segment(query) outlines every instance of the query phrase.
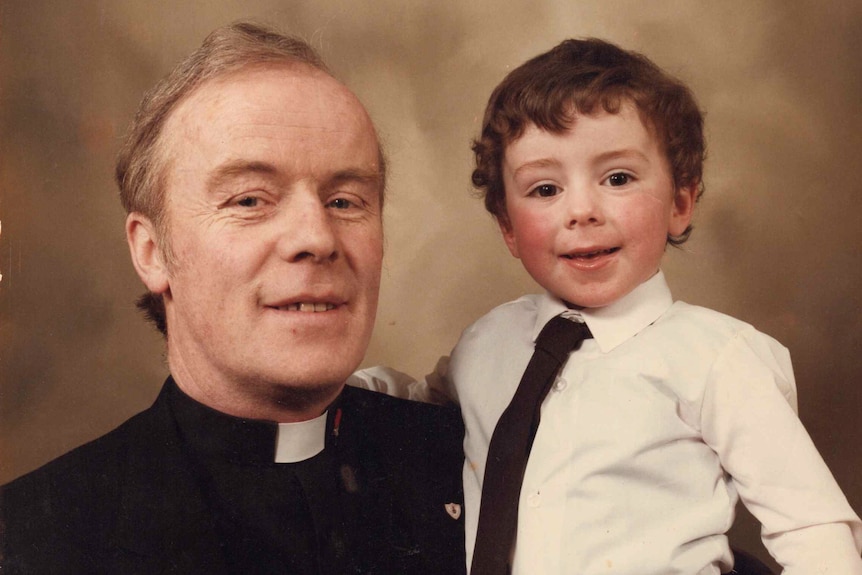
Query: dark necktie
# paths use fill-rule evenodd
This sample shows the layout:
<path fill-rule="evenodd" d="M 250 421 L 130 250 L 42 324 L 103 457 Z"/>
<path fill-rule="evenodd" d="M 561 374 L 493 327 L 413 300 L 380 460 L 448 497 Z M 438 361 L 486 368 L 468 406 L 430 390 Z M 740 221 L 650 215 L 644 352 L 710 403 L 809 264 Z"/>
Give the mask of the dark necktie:
<path fill-rule="evenodd" d="M 520 492 L 528 458 L 539 423 L 541 405 L 555 377 L 571 351 L 579 348 L 582 341 L 592 336 L 586 324 L 556 316 L 547 323 L 537 338 L 534 352 L 512 400 L 498 421 L 490 442 L 484 477 L 476 541 L 470 575 L 506 575 L 509 571 L 510 558 L 516 532 Z"/>

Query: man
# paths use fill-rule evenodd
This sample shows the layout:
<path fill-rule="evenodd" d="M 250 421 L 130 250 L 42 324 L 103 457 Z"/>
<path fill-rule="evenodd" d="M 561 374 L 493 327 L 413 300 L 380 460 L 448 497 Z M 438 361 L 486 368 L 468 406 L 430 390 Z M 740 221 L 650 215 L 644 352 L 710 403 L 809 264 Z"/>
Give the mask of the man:
<path fill-rule="evenodd" d="M 354 95 L 332 77 L 308 45 L 250 24 L 237 24 L 218 30 L 144 98 L 116 168 L 121 197 L 128 212 L 126 231 L 133 263 L 149 293 L 140 303 L 166 336 L 170 376 L 154 405 L 112 432 L 7 485 L 2 491 L 3 573 L 455 573 L 464 571 L 463 526 L 460 512 L 461 424 L 457 413 L 343 386 L 362 359 L 371 335 L 377 303 L 383 244 L 382 213 L 385 166 L 372 122 Z"/>

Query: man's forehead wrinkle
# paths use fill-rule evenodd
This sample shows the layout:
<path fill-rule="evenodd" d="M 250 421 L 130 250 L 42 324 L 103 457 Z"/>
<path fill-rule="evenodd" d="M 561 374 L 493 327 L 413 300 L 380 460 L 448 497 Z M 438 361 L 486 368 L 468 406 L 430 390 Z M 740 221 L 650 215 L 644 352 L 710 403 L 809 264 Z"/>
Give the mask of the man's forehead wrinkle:
<path fill-rule="evenodd" d="M 244 173 L 254 172 L 289 179 L 308 169 L 313 169 L 321 183 L 343 178 L 343 174 L 352 174 L 348 179 L 378 182 L 382 179 L 378 139 L 373 124 L 361 103 L 345 86 L 326 73 L 293 69 L 241 71 L 234 75 L 214 79 L 202 85 L 174 110 L 166 125 L 166 159 L 173 157 L 182 149 L 197 148 L 200 153 L 191 155 L 211 168 L 206 184 L 212 188 Z M 315 160 L 305 165 L 296 164 L 301 158 L 310 159 L 316 157 L 296 153 L 297 147 L 324 148 L 343 145 L 365 152 L 347 157 L 321 171 Z M 301 99 L 297 100 L 296 88 L 300 91 Z"/>
<path fill-rule="evenodd" d="M 249 137 L 258 137 L 275 140 L 280 139 L 281 133 L 286 129 L 306 131 L 317 133 L 323 132 L 328 133 L 336 133 L 355 134 L 355 130 L 345 127 L 340 122 L 334 122 L 327 125 L 321 125 L 305 122 L 287 123 L 275 121 L 271 122 L 264 121 L 252 122 L 250 121 L 240 125 L 233 126 L 231 131 L 235 131 L 248 132 Z M 300 119 L 305 118 L 305 114 L 299 115 Z M 271 129 L 275 131 L 271 133 L 267 131 Z"/>

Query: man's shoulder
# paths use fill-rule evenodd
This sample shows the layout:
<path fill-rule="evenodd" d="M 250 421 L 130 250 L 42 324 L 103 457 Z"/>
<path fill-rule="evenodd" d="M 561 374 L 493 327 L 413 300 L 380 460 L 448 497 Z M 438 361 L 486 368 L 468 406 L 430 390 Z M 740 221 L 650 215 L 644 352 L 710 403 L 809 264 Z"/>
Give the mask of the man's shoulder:
<path fill-rule="evenodd" d="M 53 488 L 61 486 L 70 490 L 79 485 L 81 489 L 90 490 L 94 481 L 107 480 L 113 475 L 112 470 L 119 466 L 131 438 L 147 421 L 146 411 L 134 416 L 113 430 L 58 457 L 38 468 L 0 487 L 0 499 L 4 504 L 14 502 L 19 495 L 37 491 L 44 495 L 55 492 Z"/>
<path fill-rule="evenodd" d="M 1 487 L 0 492 L 0 530 L 4 530 L 2 550 L 6 552 L 9 572 L 29 572 L 31 567 L 38 570 L 50 565 L 52 569 L 67 561 L 76 564 L 67 566 L 70 572 L 81 572 L 89 553 L 111 539 L 115 528 L 124 472 L 132 445 L 141 443 L 148 434 L 151 409 L 131 418 L 112 431 L 65 454 Z"/>
<path fill-rule="evenodd" d="M 464 430 L 460 412 L 456 407 L 447 407 L 391 397 L 377 392 L 346 387 L 341 403 L 345 407 L 342 425 L 346 437 L 359 457 L 366 457 L 380 465 L 399 467 L 402 473 L 417 473 L 426 477 L 421 481 L 437 481 L 445 477 L 458 477 L 460 483 L 460 468 L 463 462 L 463 442 Z"/>
<path fill-rule="evenodd" d="M 459 410 L 453 406 L 443 406 L 404 399 L 373 391 L 347 386 L 343 392 L 343 403 L 362 420 L 361 425 L 370 432 L 374 431 L 374 437 L 395 439 L 414 439 L 416 435 L 429 439 L 443 435 L 462 435 L 463 429 Z M 383 431 L 383 435 L 376 434 Z M 390 435 L 388 431 L 395 432 Z"/>
<path fill-rule="evenodd" d="M 385 528 L 378 536 L 384 558 L 395 561 L 383 571 L 405 573 L 462 573 L 465 564 L 463 518 L 459 513 L 464 503 L 461 476 L 463 461 L 462 439 L 463 429 L 457 408 L 445 407 L 397 398 L 369 390 L 345 387 L 338 406 L 343 411 L 338 438 L 341 455 L 354 471 L 359 484 L 349 491 L 360 500 L 371 529 Z"/>

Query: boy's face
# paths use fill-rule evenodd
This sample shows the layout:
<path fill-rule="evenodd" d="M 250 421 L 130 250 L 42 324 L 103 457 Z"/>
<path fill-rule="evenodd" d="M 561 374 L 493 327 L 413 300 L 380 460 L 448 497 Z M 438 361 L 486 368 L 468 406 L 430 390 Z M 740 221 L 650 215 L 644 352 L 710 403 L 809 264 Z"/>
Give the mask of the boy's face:
<path fill-rule="evenodd" d="M 577 116 L 572 128 L 557 135 L 529 125 L 521 137 L 507 147 L 503 163 L 508 222 L 500 222 L 503 236 L 511 252 L 541 286 L 565 301 L 581 307 L 602 307 L 620 299 L 657 272 L 665 249 L 667 234 L 680 235 L 690 223 L 696 195 L 695 187 L 675 190 L 667 159 L 658 141 L 642 122 L 634 104 L 626 103 L 616 115 L 605 112 Z"/>

